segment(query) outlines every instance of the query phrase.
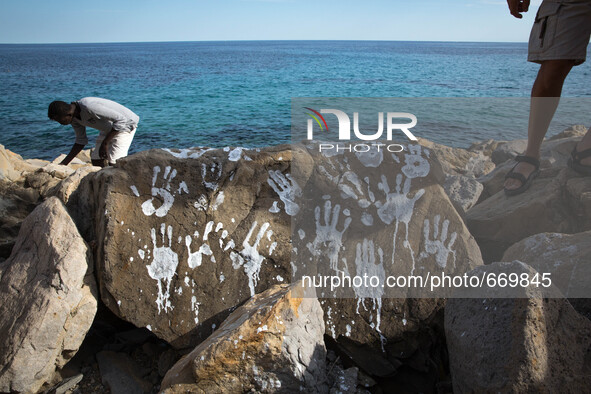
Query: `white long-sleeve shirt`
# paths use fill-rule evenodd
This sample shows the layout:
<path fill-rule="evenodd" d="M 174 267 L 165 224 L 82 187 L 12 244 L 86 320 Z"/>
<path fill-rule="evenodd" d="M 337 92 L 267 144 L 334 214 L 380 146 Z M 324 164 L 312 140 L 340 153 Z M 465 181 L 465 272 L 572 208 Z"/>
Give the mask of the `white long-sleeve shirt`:
<path fill-rule="evenodd" d="M 76 144 L 86 145 L 89 142 L 86 134 L 86 127 L 90 127 L 99 130 L 101 135 L 106 136 L 112 130 L 120 132 L 130 132 L 136 128 L 139 121 L 139 116 L 119 103 L 106 99 L 94 97 L 87 97 L 76 101 L 80 108 L 80 119 L 74 118 L 71 124 L 76 135 Z"/>

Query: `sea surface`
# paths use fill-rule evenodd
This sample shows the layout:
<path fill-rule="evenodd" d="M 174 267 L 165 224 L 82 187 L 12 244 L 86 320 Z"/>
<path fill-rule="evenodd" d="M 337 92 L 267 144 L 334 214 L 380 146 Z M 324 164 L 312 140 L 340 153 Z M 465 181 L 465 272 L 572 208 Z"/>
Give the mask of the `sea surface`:
<path fill-rule="evenodd" d="M 362 97 L 469 98 L 466 102 L 489 109 L 505 97 L 520 98 L 524 107 L 539 66 L 526 62 L 527 45 L 522 43 L 392 42 L 382 41 L 236 41 L 220 42 L 0 45 L 0 143 L 27 158 L 52 159 L 62 153 L 67 153 L 74 140 L 72 129 L 47 119 L 47 105 L 54 100 L 72 101 L 87 96 L 105 97 L 121 103 L 135 112 L 142 118 L 130 153 L 157 147 L 180 148 L 196 146 L 234 146 L 257 147 L 290 142 L 291 99 L 301 97 Z M 421 130 L 420 136 L 444 144 L 465 147 L 478 140 L 525 138 L 527 111 L 526 107 L 513 114 L 504 112 L 500 115 L 516 127 L 504 127 L 497 122 L 484 120 L 482 110 L 460 110 L 470 126 L 460 127 L 461 132 L 451 132 L 450 126 L 440 127 L 432 121 Z M 591 62 L 573 69 L 562 94 L 572 98 L 559 120 L 552 125 L 549 135 L 554 134 L 573 123 L 591 124 Z"/>

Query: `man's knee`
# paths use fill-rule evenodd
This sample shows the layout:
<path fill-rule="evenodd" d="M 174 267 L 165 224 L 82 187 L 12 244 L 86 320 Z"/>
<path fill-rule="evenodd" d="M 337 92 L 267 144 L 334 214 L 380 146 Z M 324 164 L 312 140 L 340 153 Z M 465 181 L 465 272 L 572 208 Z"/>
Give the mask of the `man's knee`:
<path fill-rule="evenodd" d="M 572 68 L 575 64 L 575 60 L 549 60 L 542 62 L 539 70 L 537 79 L 539 83 L 543 84 L 543 86 L 551 86 L 554 84 L 558 83 L 562 84 Z"/>

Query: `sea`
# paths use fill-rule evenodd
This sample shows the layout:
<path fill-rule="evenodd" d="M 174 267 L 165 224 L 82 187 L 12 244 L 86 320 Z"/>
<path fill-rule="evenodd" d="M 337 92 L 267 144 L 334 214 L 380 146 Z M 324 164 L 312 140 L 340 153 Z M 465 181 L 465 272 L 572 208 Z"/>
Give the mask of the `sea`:
<path fill-rule="evenodd" d="M 455 99 L 478 106 L 480 110 L 459 109 L 454 112 L 470 125 L 453 129 L 442 119 L 439 126 L 436 119 L 421 129 L 420 136 L 442 144 L 465 147 L 476 141 L 489 139 L 506 140 L 526 137 L 527 105 L 532 84 L 539 66 L 527 62 L 527 43 L 357 41 L 221 41 L 214 42 L 105 43 L 101 44 L 0 44 L 0 144 L 26 158 L 52 159 L 70 150 L 74 140 L 72 129 L 47 119 L 47 105 L 54 100 L 73 101 L 83 97 L 94 96 L 112 99 L 132 109 L 141 119 L 130 153 L 153 148 L 185 148 L 197 146 L 220 147 L 229 146 L 260 147 L 291 142 L 291 102 L 303 97 L 331 97 L 440 99 L 442 103 L 454 103 Z M 573 69 L 564 86 L 559 119 L 552 124 L 548 135 L 555 134 L 572 124 L 591 124 L 591 63 L 587 62 Z M 507 98 L 521 102 L 521 110 L 512 112 L 513 104 L 497 114 L 503 121 L 488 121 L 482 116 Z M 90 140 L 97 134 L 89 131 Z"/>

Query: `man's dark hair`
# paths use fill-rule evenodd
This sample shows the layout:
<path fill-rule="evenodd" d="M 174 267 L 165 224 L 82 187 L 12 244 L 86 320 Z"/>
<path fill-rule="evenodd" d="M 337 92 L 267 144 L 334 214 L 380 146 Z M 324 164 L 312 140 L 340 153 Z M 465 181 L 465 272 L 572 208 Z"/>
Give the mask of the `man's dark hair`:
<path fill-rule="evenodd" d="M 54 119 L 59 116 L 67 114 L 70 109 L 70 104 L 67 103 L 63 101 L 55 101 L 51 102 L 48 108 L 48 116 L 50 119 Z"/>

